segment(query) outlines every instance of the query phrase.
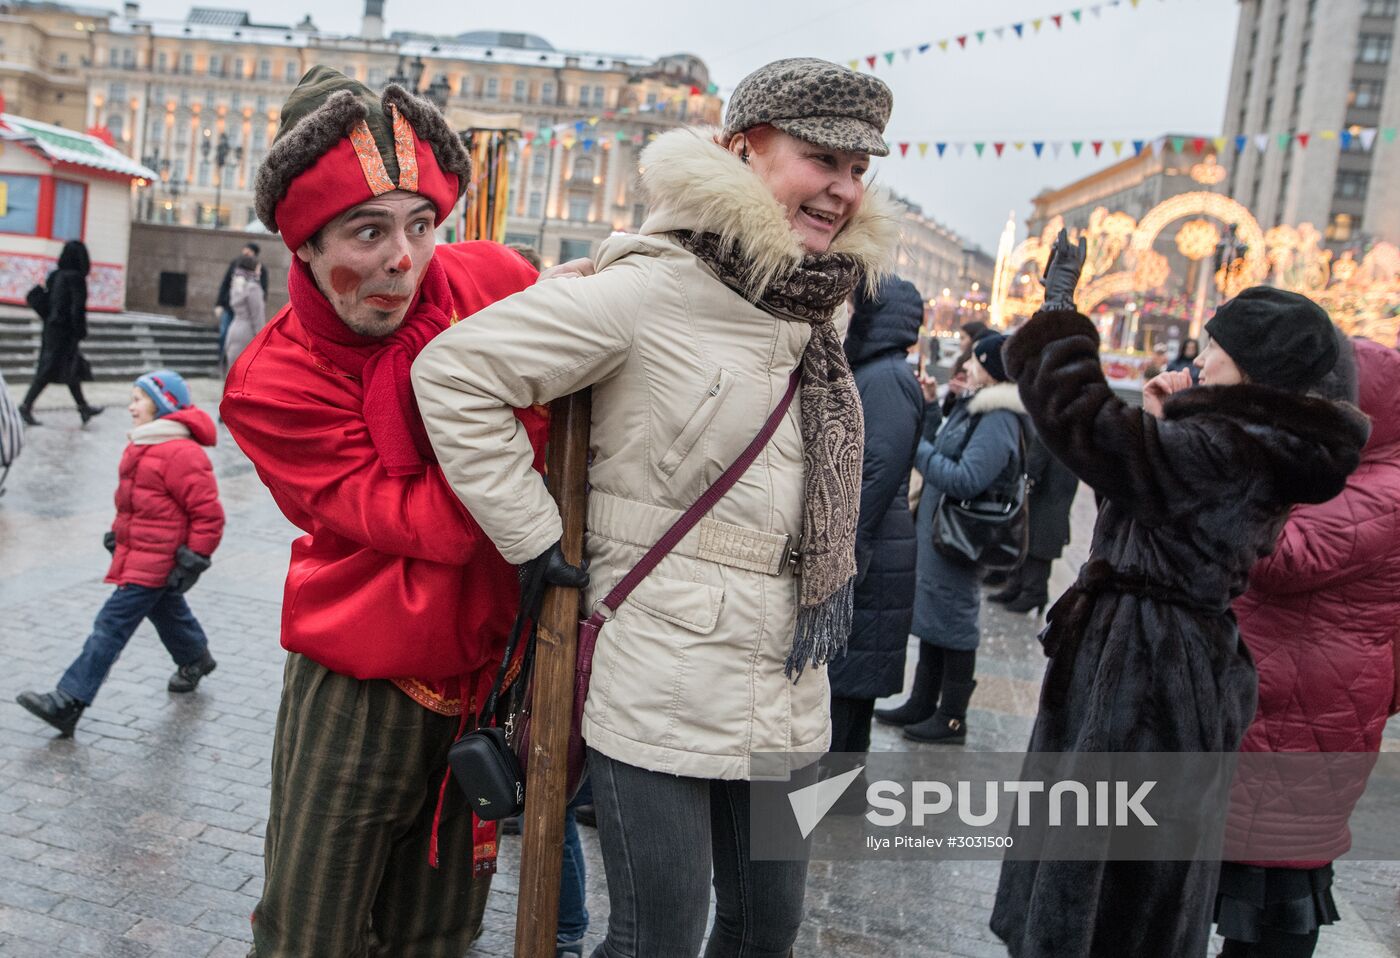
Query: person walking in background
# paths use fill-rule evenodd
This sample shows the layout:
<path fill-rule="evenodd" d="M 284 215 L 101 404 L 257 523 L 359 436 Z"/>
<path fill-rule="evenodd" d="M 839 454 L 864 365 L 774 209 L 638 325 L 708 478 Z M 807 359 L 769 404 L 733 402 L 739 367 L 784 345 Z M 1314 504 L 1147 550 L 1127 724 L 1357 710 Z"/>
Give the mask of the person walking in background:
<path fill-rule="evenodd" d="M 956 405 L 935 436 L 925 435 L 918 446 L 915 463 L 924 480 L 916 518 L 917 580 L 912 632 L 920 641 L 919 659 L 908 700 L 898 708 L 875 710 L 875 716 L 885 723 L 902 727 L 906 739 L 955 746 L 965 742 L 967 709 L 975 687 L 976 650 L 980 641 L 980 590 L 978 566 L 947 557 L 934 547 L 934 516 L 943 495 L 969 500 L 993 490 L 1005 490 L 1008 496 L 1024 470 L 1021 453 L 1025 411 L 1014 384 L 1009 381 L 1000 353 L 1006 337 L 998 333 L 986 333 L 975 342 L 966 366 L 968 397 Z"/>
<path fill-rule="evenodd" d="M 449 329 L 424 349 L 412 369 L 419 406 L 445 474 L 478 523 L 512 562 L 563 566 L 560 517 L 511 420 L 512 411 L 591 387 L 592 423 L 585 553 L 591 563 L 585 608 L 600 602 L 745 451 L 784 402 L 792 401 L 757 458 L 601 626 L 582 724 L 610 902 L 609 927 L 598 955 L 695 958 L 706 934 L 712 887 L 717 902 L 706 954 L 786 958 L 801 926 L 807 862 L 753 859 L 750 848 L 751 764 L 756 753 L 802 753 L 793 775 L 816 777 L 815 763 L 830 744 L 830 694 L 825 667 L 850 637 L 863 446 L 860 398 L 833 318 L 858 285 L 884 273 L 897 248 L 898 221 L 889 200 L 864 186 L 871 154 L 887 154 L 882 134 L 893 100 L 881 80 L 825 61 L 805 58 L 773 62 L 742 79 L 728 102 L 724 129 L 680 128 L 661 135 L 641 155 L 641 183 L 652 205 L 639 233 L 613 235 L 599 249 L 596 276 L 532 287 Z"/>
<path fill-rule="evenodd" d="M 268 287 L 268 277 L 266 269 L 259 263 L 260 247 L 256 242 L 250 242 L 244 244 L 238 256 L 231 260 L 221 281 L 216 298 L 216 308 L 219 319 L 219 348 L 221 358 L 225 357 L 229 330 L 235 318 L 235 311 L 231 298 L 234 277 L 246 259 L 251 258 L 258 267 L 258 279 L 264 304 L 266 300 Z M 225 370 L 232 365 L 232 359 L 225 359 Z"/>
<path fill-rule="evenodd" d="M 1088 561 L 1076 582 L 1051 608 L 1042 641 L 1049 660 L 1028 752 L 1235 752 L 1255 710 L 1256 674 L 1230 614 L 1230 601 L 1244 590 L 1250 567 L 1273 547 L 1291 506 L 1333 498 L 1359 461 L 1369 425 L 1356 408 L 1305 395 L 1335 364 L 1337 347 L 1327 313 L 1303 296 L 1271 288 L 1251 287 L 1220 307 L 1206 327 L 1213 339 L 1200 358 L 1202 388 L 1194 389 L 1186 372 L 1165 373 L 1145 386 L 1142 409 L 1117 398 L 1100 367 L 1098 327 L 1074 309 L 1073 298 L 1087 250 L 1083 238 L 1073 247 L 1062 230 L 1046 270 L 1046 303 L 1007 345 L 1004 359 L 1044 444 L 1102 498 Z M 1068 861 L 1017 843 L 1028 858 L 1004 861 L 990 926 L 1015 958 L 1084 958 L 1111 953 L 1150 958 L 1205 954 L 1219 866 L 1210 861 Z"/>
<path fill-rule="evenodd" d="M 845 654 L 829 663 L 832 721 L 832 752 L 862 753 L 869 750 L 874 699 L 898 693 L 903 688 L 904 662 L 913 611 L 916 556 L 914 522 L 909 509 L 909 484 L 924 402 L 916 373 L 905 354 L 916 341 L 923 316 L 923 298 L 912 283 L 893 277 L 883 282 L 873 296 L 857 294 L 844 346 L 861 400 L 865 431 L 859 522 L 855 543 L 857 575 L 852 628 Z"/>
<path fill-rule="evenodd" d="M 1070 514 L 1079 483 L 1078 478 L 1052 455 L 1033 429 L 1028 429 L 1027 474 L 1030 484 L 1028 503 L 1029 539 L 1027 554 L 1022 564 L 1009 577 L 1007 586 L 1000 592 L 988 596 L 989 601 L 1005 604 L 1008 611 L 1018 613 L 1043 610 L 1048 603 L 1051 567 L 1070 540 L 1071 529 Z"/>
<path fill-rule="evenodd" d="M 81 241 L 69 240 L 61 250 L 56 269 L 47 278 L 48 310 L 42 333 L 40 353 L 34 377 L 19 408 L 20 414 L 26 424 L 37 427 L 40 423 L 33 414 L 33 406 L 46 386 L 55 383 L 67 385 L 84 424 L 103 411 L 104 407 L 90 405 L 83 395 L 81 383 L 92 379 L 90 367 L 78 348 L 88 334 L 86 311 L 87 285 L 90 263 L 88 251 Z"/>
<path fill-rule="evenodd" d="M 1400 633 L 1400 439 L 1400 354 L 1367 339 L 1342 340 L 1338 363 L 1318 391 L 1335 400 L 1356 401 L 1371 420 L 1371 433 L 1358 466 L 1335 499 L 1293 508 L 1272 553 L 1251 566 L 1248 590 L 1232 603 L 1241 634 L 1259 672 L 1258 709 L 1241 745 L 1241 752 L 1378 752 L 1388 716 L 1397 710 L 1395 662 Z M 1351 847 L 1348 819 L 1366 784 L 1364 775 L 1333 777 L 1323 791 L 1286 788 L 1265 774 L 1251 776 L 1246 764 L 1232 794 L 1226 846 L 1287 835 L 1315 850 L 1300 860 L 1223 863 L 1215 915 L 1219 934 L 1226 939 L 1221 958 L 1306 958 L 1315 951 L 1320 926 L 1339 919 L 1331 894 L 1332 862 Z"/>
<path fill-rule="evenodd" d="M 1199 342 L 1194 338 L 1187 338 L 1182 342 L 1177 356 L 1168 363 L 1167 370 L 1173 372 L 1185 370 L 1200 369 L 1194 364 L 1200 353 Z"/>
<path fill-rule="evenodd" d="M 228 288 L 228 301 L 234 317 L 227 329 L 227 338 L 224 346 L 222 371 L 225 378 L 232 365 L 266 323 L 265 302 L 265 291 L 260 285 L 263 269 L 253 256 L 243 255 L 237 262 Z"/>
<path fill-rule="evenodd" d="M 204 632 L 183 597 L 209 565 L 221 537 L 225 521 L 211 464 L 202 447 L 214 447 L 218 435 L 209 415 L 192 404 L 188 387 L 174 370 L 158 370 L 136 379 L 128 407 L 133 427 L 120 463 L 114 524 L 102 541 L 113 557 L 105 579 L 118 587 L 97 615 L 93 630 L 76 660 L 69 667 L 52 693 L 21 692 L 18 704 L 70 737 L 82 713 L 92 702 L 110 670 L 143 618 L 150 620 L 178 668 L 168 681 L 169 692 L 189 693 L 216 667 Z"/>
<path fill-rule="evenodd" d="M 963 396 L 967 389 L 967 382 L 964 370 L 972 355 L 973 343 L 990 330 L 983 322 L 974 320 L 960 326 L 960 351 L 951 368 L 947 391 L 942 401 L 941 412 L 942 419 L 948 419 L 957 401 Z"/>

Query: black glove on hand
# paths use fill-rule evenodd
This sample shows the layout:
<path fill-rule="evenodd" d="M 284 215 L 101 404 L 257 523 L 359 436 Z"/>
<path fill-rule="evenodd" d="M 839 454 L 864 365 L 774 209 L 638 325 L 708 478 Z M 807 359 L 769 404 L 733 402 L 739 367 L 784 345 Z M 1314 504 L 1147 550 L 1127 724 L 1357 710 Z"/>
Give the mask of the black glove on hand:
<path fill-rule="evenodd" d="M 572 566 L 564 557 L 560 544 L 556 542 L 542 554 L 520 566 L 518 570 L 521 584 L 521 603 L 528 616 L 533 620 L 538 618 L 546 587 L 552 584 L 568 588 L 581 589 L 589 584 L 586 561 L 582 567 Z"/>
<path fill-rule="evenodd" d="M 110 553 L 114 554 L 117 542 L 115 532 L 110 530 L 104 534 L 103 539 L 104 548 Z"/>
<path fill-rule="evenodd" d="M 1048 311 L 1075 311 L 1074 295 L 1087 255 L 1087 245 L 1085 237 L 1081 236 L 1076 246 L 1070 243 L 1067 230 L 1062 228 L 1053 246 L 1041 281 L 1045 289 L 1045 299 L 1042 309 Z"/>
<path fill-rule="evenodd" d="M 193 587 L 202 573 L 210 567 L 212 561 L 207 557 L 194 552 L 182 544 L 177 550 L 175 567 L 171 571 L 167 580 L 167 586 L 177 594 L 184 594 Z"/>

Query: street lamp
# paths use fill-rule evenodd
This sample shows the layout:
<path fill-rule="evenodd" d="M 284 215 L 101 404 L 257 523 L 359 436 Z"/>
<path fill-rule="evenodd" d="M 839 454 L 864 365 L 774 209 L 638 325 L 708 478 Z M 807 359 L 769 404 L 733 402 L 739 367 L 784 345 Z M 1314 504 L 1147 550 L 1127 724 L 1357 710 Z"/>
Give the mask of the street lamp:
<path fill-rule="evenodd" d="M 216 198 L 214 228 L 218 229 L 221 225 L 221 195 L 223 171 L 228 163 L 229 154 L 233 153 L 235 165 L 241 163 L 244 153 L 242 146 L 235 147 L 230 144 L 226 132 L 220 132 L 218 143 L 214 150 L 214 162 L 216 177 Z M 211 147 L 211 140 L 207 135 L 200 149 L 205 163 L 209 162 Z"/>

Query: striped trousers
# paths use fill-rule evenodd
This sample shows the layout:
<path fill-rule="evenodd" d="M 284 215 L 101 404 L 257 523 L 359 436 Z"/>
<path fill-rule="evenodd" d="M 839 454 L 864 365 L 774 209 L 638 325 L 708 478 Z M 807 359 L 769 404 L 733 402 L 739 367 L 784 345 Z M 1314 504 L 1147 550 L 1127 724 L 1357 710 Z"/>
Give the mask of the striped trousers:
<path fill-rule="evenodd" d="M 254 946 L 248 958 L 462 958 L 481 925 L 491 879 L 472 877 L 472 819 L 459 788 L 449 782 L 438 832 L 440 867 L 432 870 L 428 858 L 433 821 L 448 748 L 458 732 L 459 719 L 435 714 L 417 704 L 389 681 L 361 681 L 331 672 L 303 655 L 290 654 L 286 664 L 272 760 L 271 802 L 265 842 L 265 885 L 253 917 Z"/>

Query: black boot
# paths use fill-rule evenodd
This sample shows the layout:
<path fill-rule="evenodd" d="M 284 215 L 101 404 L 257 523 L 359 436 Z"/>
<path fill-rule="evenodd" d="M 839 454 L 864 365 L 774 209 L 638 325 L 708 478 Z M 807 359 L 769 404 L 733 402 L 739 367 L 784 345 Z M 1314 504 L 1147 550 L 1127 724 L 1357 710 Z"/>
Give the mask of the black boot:
<path fill-rule="evenodd" d="M 105 406 L 100 406 L 85 405 L 78 408 L 83 426 L 92 418 L 100 414 L 105 410 Z"/>
<path fill-rule="evenodd" d="M 1021 570 L 1017 569 L 1010 574 L 1005 587 L 1000 591 L 987 596 L 988 601 L 999 603 L 1005 603 L 1013 601 L 1022 593 L 1022 583 Z"/>
<path fill-rule="evenodd" d="M 873 710 L 875 718 L 885 724 L 900 727 L 927 719 L 936 712 L 942 677 L 942 649 L 922 640 L 919 645 L 919 658 L 910 695 L 904 704 L 894 708 Z"/>
<path fill-rule="evenodd" d="M 87 705 L 65 692 L 57 689 L 53 692 L 41 693 L 26 691 L 19 694 L 16 701 L 30 712 L 58 730 L 64 738 L 71 737 L 77 722 Z"/>
<path fill-rule="evenodd" d="M 40 426 L 41 422 L 32 414 L 32 407 L 26 405 L 21 405 L 18 410 L 24 423 L 30 426 Z"/>
<path fill-rule="evenodd" d="M 946 683 L 943 690 L 942 702 L 934 716 L 923 722 L 904 726 L 904 737 L 915 741 L 943 745 L 965 745 L 966 733 L 966 715 L 968 704 L 977 683 L 972 681 L 965 683 Z"/>
<path fill-rule="evenodd" d="M 1051 565 L 1050 560 L 1027 557 L 1021 570 L 1020 579 L 1022 585 L 1020 594 L 1006 604 L 1007 611 L 1015 613 L 1027 613 L 1033 610 L 1043 611 L 1048 602 L 1048 582 Z"/>
<path fill-rule="evenodd" d="M 195 662 L 180 666 L 172 675 L 168 683 L 168 691 L 176 693 L 188 693 L 194 691 L 203 677 L 215 670 L 217 663 L 207 651 L 203 657 Z"/>

